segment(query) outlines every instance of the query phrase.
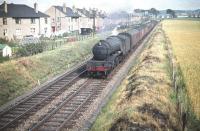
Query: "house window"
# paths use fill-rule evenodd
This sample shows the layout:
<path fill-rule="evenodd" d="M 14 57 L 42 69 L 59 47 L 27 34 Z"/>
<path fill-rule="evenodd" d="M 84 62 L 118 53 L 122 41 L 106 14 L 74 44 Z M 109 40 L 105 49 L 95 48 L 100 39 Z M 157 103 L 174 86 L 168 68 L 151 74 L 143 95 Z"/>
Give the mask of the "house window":
<path fill-rule="evenodd" d="M 70 23 L 70 19 L 69 17 L 69 21 Z"/>
<path fill-rule="evenodd" d="M 6 36 L 7 36 L 7 29 L 4 29 L 3 31 L 3 35 Z"/>
<path fill-rule="evenodd" d="M 60 26 L 57 26 L 57 31 L 61 30 Z"/>
<path fill-rule="evenodd" d="M 31 20 L 31 24 L 35 24 L 35 19 L 33 17 Z"/>
<path fill-rule="evenodd" d="M 73 31 L 73 26 L 71 26 L 71 30 Z"/>
<path fill-rule="evenodd" d="M 45 35 L 47 32 L 47 28 L 44 28 Z"/>
<path fill-rule="evenodd" d="M 34 34 L 35 34 L 35 28 L 31 28 L 31 33 Z"/>
<path fill-rule="evenodd" d="M 57 22 L 60 22 L 60 17 L 57 17 Z"/>
<path fill-rule="evenodd" d="M 16 29 L 16 33 L 17 37 L 19 35 L 21 35 L 21 29 Z"/>
<path fill-rule="evenodd" d="M 70 32 L 70 25 L 68 28 Z"/>
<path fill-rule="evenodd" d="M 48 24 L 48 20 L 49 19 L 45 18 L 45 24 Z"/>
<path fill-rule="evenodd" d="M 75 22 L 77 22 L 77 19 L 75 19 Z"/>
<path fill-rule="evenodd" d="M 52 20 L 52 23 L 56 22 L 55 21 L 54 17 Z"/>
<path fill-rule="evenodd" d="M 15 20 L 16 24 L 21 24 L 21 19 L 20 18 L 16 18 Z"/>
<path fill-rule="evenodd" d="M 3 25 L 7 25 L 7 18 L 3 18 Z"/>

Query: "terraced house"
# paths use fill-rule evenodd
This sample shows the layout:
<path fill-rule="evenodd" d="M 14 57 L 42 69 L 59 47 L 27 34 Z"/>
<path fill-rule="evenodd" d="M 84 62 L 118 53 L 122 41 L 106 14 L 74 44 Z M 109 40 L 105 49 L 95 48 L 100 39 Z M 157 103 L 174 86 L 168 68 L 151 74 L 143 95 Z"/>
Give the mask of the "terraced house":
<path fill-rule="evenodd" d="M 63 6 L 51 6 L 45 13 L 49 15 L 51 19 L 51 30 L 53 33 L 60 34 L 67 32 L 69 33 L 72 32 L 76 32 L 74 31 L 78 32 L 80 27 L 79 28 L 80 24 L 79 17 L 81 16 L 74 10 L 72 8 L 66 7 L 66 4 L 63 4 Z"/>
<path fill-rule="evenodd" d="M 93 29 L 93 19 L 95 16 L 95 27 L 97 31 L 102 29 L 103 27 L 104 22 L 104 18 L 106 17 L 105 13 L 104 13 L 101 11 L 99 11 L 95 10 L 95 15 L 92 9 L 86 10 L 88 9 L 83 8 L 83 9 L 78 8 L 76 9 L 78 13 L 81 17 L 79 18 L 80 20 L 80 28 L 89 28 Z"/>
<path fill-rule="evenodd" d="M 14 39 L 21 39 L 25 36 L 30 35 L 35 36 L 39 36 L 43 35 L 48 36 L 51 34 L 50 17 L 47 15 L 39 11 L 38 12 L 38 7 L 37 3 L 34 4 L 34 8 L 30 7 L 26 5 L 18 4 L 12 4 L 14 3 L 8 4 L 4 1 L 4 3 L 0 5 L 0 38 L 11 40 Z"/>
<path fill-rule="evenodd" d="M 93 29 L 93 17 L 92 10 L 86 10 L 84 7 L 83 9 L 75 8 L 74 6 L 71 8 L 66 6 L 66 4 L 63 4 L 63 6 L 51 6 L 45 13 L 49 15 L 51 19 L 51 30 L 56 34 L 62 34 L 66 32 L 70 33 L 73 32 L 81 33 L 81 28 L 88 28 Z M 97 30 L 103 27 L 103 19 L 105 16 L 102 12 L 98 12 L 97 10 L 95 17 L 96 17 L 95 25 Z"/>
<path fill-rule="evenodd" d="M 84 8 L 82 9 L 78 8 L 76 9 L 78 13 L 81 17 L 80 18 L 80 28 L 91 28 L 92 30 L 93 26 L 93 23 L 92 16 L 90 12 Z"/>

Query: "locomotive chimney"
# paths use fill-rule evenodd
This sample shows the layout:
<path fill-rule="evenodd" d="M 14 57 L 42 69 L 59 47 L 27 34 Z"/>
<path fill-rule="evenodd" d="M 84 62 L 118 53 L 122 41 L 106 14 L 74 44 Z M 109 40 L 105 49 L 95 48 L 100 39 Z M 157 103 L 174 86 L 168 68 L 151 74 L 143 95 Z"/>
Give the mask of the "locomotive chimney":
<path fill-rule="evenodd" d="M 7 4 L 6 0 L 4 0 L 3 6 L 4 10 L 4 14 L 5 12 L 7 15 L 8 11 Z"/>

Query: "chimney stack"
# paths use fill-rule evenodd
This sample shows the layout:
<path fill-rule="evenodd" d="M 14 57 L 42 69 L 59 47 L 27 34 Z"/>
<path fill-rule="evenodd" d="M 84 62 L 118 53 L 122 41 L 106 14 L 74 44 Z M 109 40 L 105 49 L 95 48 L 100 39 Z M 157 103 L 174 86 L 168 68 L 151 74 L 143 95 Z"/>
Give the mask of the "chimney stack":
<path fill-rule="evenodd" d="M 38 4 L 36 3 L 34 3 L 34 7 L 35 13 L 38 13 Z"/>
<path fill-rule="evenodd" d="M 3 7 L 4 5 L 4 13 L 6 13 L 7 15 L 8 11 L 6 0 L 4 0 Z"/>
<path fill-rule="evenodd" d="M 63 12 L 67 13 L 65 12 L 67 12 L 66 5 L 67 4 L 63 3 Z"/>

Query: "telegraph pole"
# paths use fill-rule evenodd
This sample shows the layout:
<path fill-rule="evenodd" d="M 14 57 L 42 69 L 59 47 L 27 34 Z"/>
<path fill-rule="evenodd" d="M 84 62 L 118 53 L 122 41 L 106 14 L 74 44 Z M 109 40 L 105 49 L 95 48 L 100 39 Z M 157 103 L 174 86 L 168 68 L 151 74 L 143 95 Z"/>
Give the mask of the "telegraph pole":
<path fill-rule="evenodd" d="M 93 11 L 92 12 L 93 26 L 93 38 L 96 32 L 96 27 L 95 22 L 96 24 L 95 20 L 96 22 L 96 14 L 97 10 L 95 8 L 91 10 Z"/>

